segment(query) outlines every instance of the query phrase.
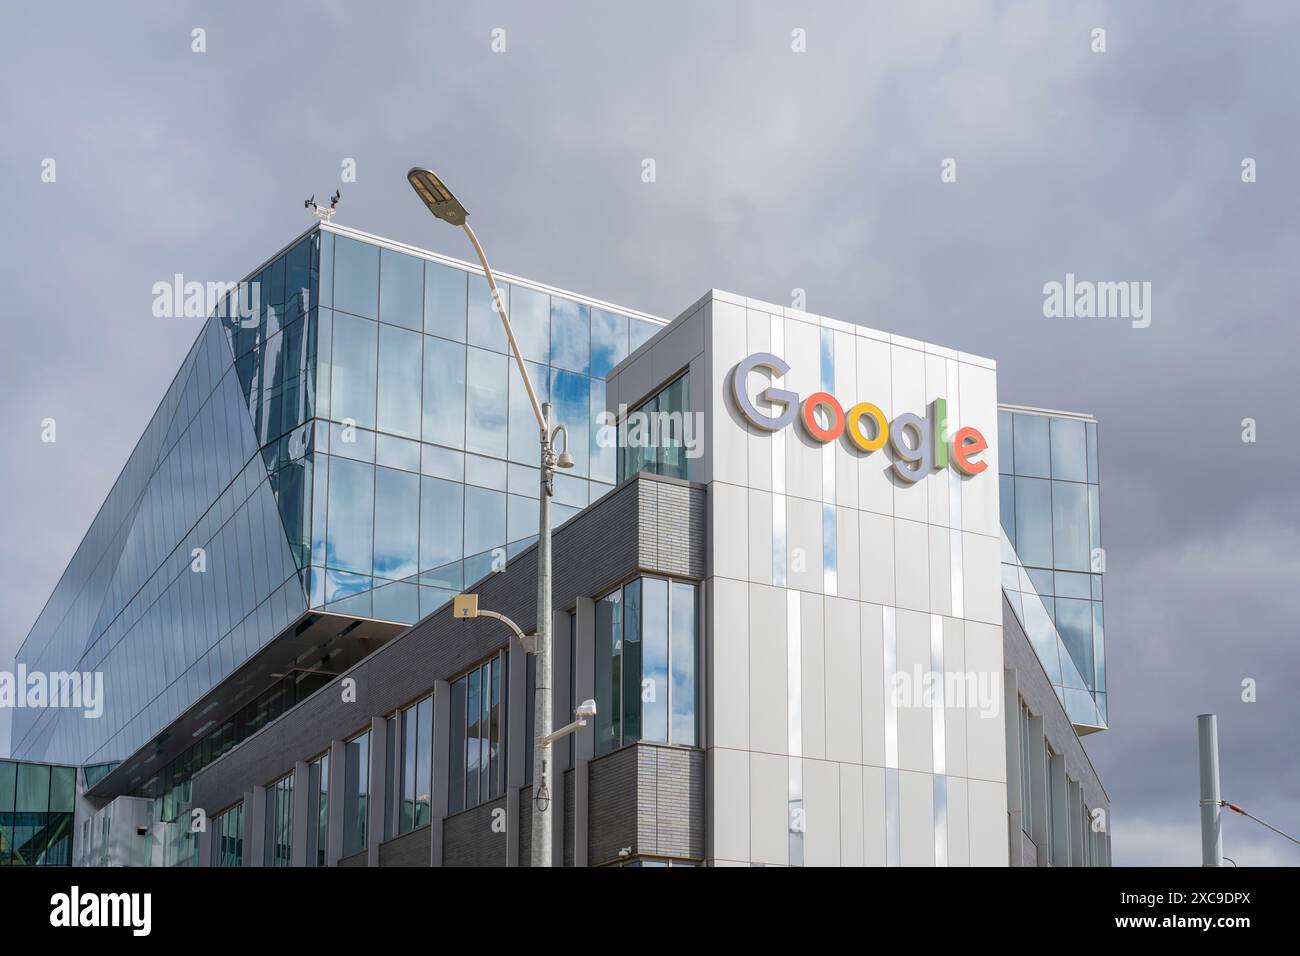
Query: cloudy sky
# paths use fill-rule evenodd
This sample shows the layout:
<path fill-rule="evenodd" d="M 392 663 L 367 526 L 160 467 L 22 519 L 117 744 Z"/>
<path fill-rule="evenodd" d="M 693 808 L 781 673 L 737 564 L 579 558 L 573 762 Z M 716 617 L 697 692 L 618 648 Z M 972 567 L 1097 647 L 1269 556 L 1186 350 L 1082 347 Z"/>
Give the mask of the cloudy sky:
<path fill-rule="evenodd" d="M 3 196 L 0 410 L 7 440 L 0 461 L 0 667 L 7 667 L 192 342 L 198 321 L 153 319 L 151 285 L 174 274 L 234 280 L 310 223 L 301 200 L 334 191 L 344 159 L 356 160 L 357 183 L 344 185 L 339 222 L 465 258 L 463 236 L 433 225 L 403 179 L 412 163 L 434 165 L 465 199 L 498 268 L 669 317 L 713 286 L 780 303 L 805 288 L 809 310 L 997 358 L 1002 401 L 1092 412 L 1100 419 L 1111 725 L 1085 743 L 1111 796 L 1116 863 L 1199 864 L 1195 714 L 1219 713 L 1224 795 L 1285 830 L 1300 831 L 1300 659 L 1292 604 L 1300 577 L 1300 523 L 1291 417 L 1297 404 L 1294 264 L 1300 256 L 1300 72 L 1294 51 L 1300 9 L 1285 3 L 814 2 L 501 3 L 51 3 L 6 3 L 0 15 L 0 168 Z M 1152 324 L 1143 330 L 1119 320 L 1044 318 L 1042 286 L 1065 276 L 1152 283 Z M 1300 863 L 1298 849 L 1247 820 L 1225 820 L 1225 852 L 1240 864 Z M 57 420 L 57 443 L 40 443 L 41 419 Z M 1243 679 L 1258 681 L 1258 702 L 1241 702 Z M 1242 419 L 1257 420 L 1258 442 L 1242 442 Z M 956 159 L 957 182 L 939 181 L 944 159 Z M 1244 158 L 1256 160 L 1257 183 L 1242 183 Z M 206 53 L 191 52 L 193 29 L 206 30 Z M 1106 52 L 1092 52 L 1094 28 L 1106 29 Z M 793 30 L 806 31 L 806 53 L 791 51 Z M 0 712 L 0 752 L 7 752 L 8 712 Z M 55 159 L 56 182 L 41 182 L 44 159 Z M 642 182 L 643 159 L 655 160 L 656 182 Z M 505 52 L 492 52 L 493 30 L 504 30 Z"/>

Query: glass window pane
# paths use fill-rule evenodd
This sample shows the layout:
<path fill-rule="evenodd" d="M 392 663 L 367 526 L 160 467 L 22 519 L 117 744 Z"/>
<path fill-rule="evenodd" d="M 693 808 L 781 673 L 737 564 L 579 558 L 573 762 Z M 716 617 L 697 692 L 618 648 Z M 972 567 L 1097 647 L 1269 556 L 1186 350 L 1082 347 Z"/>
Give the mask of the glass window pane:
<path fill-rule="evenodd" d="M 566 471 L 567 476 L 586 477 L 588 472 L 588 445 L 591 431 L 589 381 L 586 376 L 554 368 L 551 381 L 552 425 L 563 424 L 567 431 L 568 450 L 573 458 L 574 466 Z"/>
<path fill-rule="evenodd" d="M 17 766 L 15 812 L 19 814 L 28 813 L 47 813 L 49 808 L 50 786 L 50 766 L 19 762 Z"/>
<path fill-rule="evenodd" d="M 506 521 L 507 513 L 506 494 L 472 486 L 465 486 L 465 552 L 468 557 L 505 546 L 507 529 Z"/>
<path fill-rule="evenodd" d="M 464 521 L 464 486 L 459 483 L 425 476 L 421 479 L 420 548 L 420 571 L 431 570 L 461 559 Z"/>
<path fill-rule="evenodd" d="M 413 706 L 401 711 L 402 770 L 400 832 L 405 833 L 413 829 L 415 816 L 415 798 L 417 786 L 416 767 L 417 739 L 416 710 Z"/>
<path fill-rule="evenodd" d="M 1049 419 L 1039 415 L 1015 413 L 1013 417 L 1013 424 L 1016 474 L 1022 476 L 1045 478 L 1050 477 Z"/>
<path fill-rule="evenodd" d="M 628 317 L 593 307 L 590 311 L 590 373 L 593 378 L 603 378 L 620 362 L 628 355 Z"/>
<path fill-rule="evenodd" d="M 636 351 L 639 347 L 655 335 L 663 326 L 635 318 L 629 318 L 629 354 Z"/>
<path fill-rule="evenodd" d="M 330 375 L 331 381 L 330 413 L 333 420 L 341 422 L 350 419 L 360 427 L 373 428 L 375 424 L 376 378 L 378 323 L 336 312 L 333 324 L 333 345 Z"/>
<path fill-rule="evenodd" d="M 419 333 L 381 324 L 379 334 L 378 397 L 377 429 L 413 439 L 421 438 L 421 384 L 422 366 L 421 349 L 424 336 Z"/>
<path fill-rule="evenodd" d="M 381 467 L 376 470 L 375 480 L 374 535 L 374 552 L 373 573 L 381 577 L 397 580 L 416 574 L 419 542 L 420 477 L 415 474 Z"/>
<path fill-rule="evenodd" d="M 548 364 L 550 360 L 550 295 L 520 286 L 511 286 L 509 316 L 520 351 L 526 361 Z"/>
<path fill-rule="evenodd" d="M 998 415 L 998 448 L 999 470 L 1001 474 L 1014 474 L 1014 449 L 1013 438 L 1012 413 L 999 410 Z"/>
<path fill-rule="evenodd" d="M 1088 486 L 1069 482 L 1052 481 L 1052 513 L 1054 568 L 1086 572 L 1090 569 Z"/>
<path fill-rule="evenodd" d="M 1051 481 L 1018 477 L 1015 480 L 1015 505 L 1016 552 L 1022 564 L 1045 568 L 1052 568 L 1052 520 Z"/>
<path fill-rule="evenodd" d="M 468 279 L 468 341 L 470 345 L 501 353 L 508 352 L 508 343 L 500 317 L 492 300 L 489 285 L 484 277 L 471 274 Z M 497 285 L 504 308 L 509 316 L 511 304 L 511 287 L 507 285 Z"/>
<path fill-rule="evenodd" d="M 328 566 L 367 575 L 372 572 L 373 524 L 374 510 L 374 483 L 373 466 L 367 464 L 329 456 L 329 511 L 327 523 L 326 561 Z"/>
<path fill-rule="evenodd" d="M 557 297 L 552 297 L 551 308 L 551 364 L 556 367 L 584 374 L 589 371 L 589 355 L 590 319 L 588 306 Z"/>
<path fill-rule="evenodd" d="M 465 342 L 467 304 L 467 273 L 459 269 L 428 261 L 425 266 L 424 329 L 427 333 L 459 342 Z"/>
<path fill-rule="evenodd" d="M 624 744 L 641 739 L 666 740 L 667 680 L 657 680 L 650 670 L 643 671 L 643 666 L 653 667 L 656 650 L 643 644 L 641 631 L 642 617 L 642 580 L 633 580 L 623 588 L 622 673 L 622 701 L 623 705 L 622 738 Z M 658 635 L 647 631 L 647 642 L 659 636 L 658 649 L 662 651 L 662 660 L 665 678 L 667 658 L 666 633 Z M 663 717 L 663 735 L 656 736 L 656 715 Z M 653 599 L 653 581 L 647 580 L 647 602 Z M 646 628 L 651 628 L 654 622 L 650 614 L 646 614 Z M 644 710 L 646 725 L 642 726 L 642 711 Z"/>
<path fill-rule="evenodd" d="M 523 464 L 538 465 L 540 457 L 539 429 L 537 419 L 516 362 L 512 360 L 509 364 L 509 429 L 508 456 L 511 461 Z M 539 403 L 550 402 L 550 370 L 544 366 L 527 363 L 528 373 Z M 553 424 L 558 422 L 553 411 Z"/>
<path fill-rule="evenodd" d="M 1050 424 L 1052 478 L 1084 482 L 1088 476 L 1086 431 L 1084 422 L 1075 420 L 1052 418 Z"/>
<path fill-rule="evenodd" d="M 475 807 L 480 801 L 481 762 L 480 747 L 481 735 L 480 726 L 482 706 L 481 697 L 481 670 L 476 668 L 467 676 L 466 730 L 465 734 L 466 750 L 465 776 L 466 784 L 465 807 Z"/>
<path fill-rule="evenodd" d="M 372 245 L 341 236 L 336 236 L 334 266 L 334 292 L 333 305 L 335 309 L 372 319 L 377 318 L 379 278 L 379 249 Z"/>
<path fill-rule="evenodd" d="M 489 784 L 488 797 L 496 797 L 503 792 L 501 773 L 501 735 L 500 708 L 501 702 L 501 680 L 500 657 L 494 657 L 490 663 L 491 694 L 488 700 L 489 738 Z"/>
<path fill-rule="evenodd" d="M 422 295 L 424 282 L 423 273 L 424 260 L 385 248 L 381 253 L 380 274 L 381 281 L 379 318 L 383 322 L 419 331 L 422 327 L 423 321 Z"/>
<path fill-rule="evenodd" d="M 595 681 L 597 708 L 595 728 L 595 751 L 597 755 L 609 752 L 621 745 L 621 713 L 622 593 L 617 591 L 597 601 L 595 628 Z"/>
<path fill-rule="evenodd" d="M 465 431 L 466 367 L 466 351 L 464 346 L 436 338 L 426 337 L 424 345 L 423 414 L 423 440 L 451 448 L 463 448 Z"/>
<path fill-rule="evenodd" d="M 465 448 L 469 451 L 505 459 L 507 454 L 508 376 L 508 360 L 506 356 L 470 347 L 467 356 L 467 407 Z"/>
<path fill-rule="evenodd" d="M 415 803 L 415 816 L 414 823 L 416 827 L 427 825 L 431 818 L 432 762 L 432 698 L 426 698 L 417 705 L 417 739 Z"/>
<path fill-rule="evenodd" d="M 671 598 L 671 659 L 672 675 L 671 698 L 671 726 L 670 739 L 673 744 L 696 745 L 696 681 L 697 640 L 696 631 L 696 589 L 694 585 L 682 582 L 673 582 Z"/>
<path fill-rule="evenodd" d="M 606 384 L 602 379 L 593 377 L 590 381 L 590 416 L 589 475 L 593 480 L 612 485 L 616 480 L 617 458 L 617 439 L 616 416 L 606 417 Z"/>

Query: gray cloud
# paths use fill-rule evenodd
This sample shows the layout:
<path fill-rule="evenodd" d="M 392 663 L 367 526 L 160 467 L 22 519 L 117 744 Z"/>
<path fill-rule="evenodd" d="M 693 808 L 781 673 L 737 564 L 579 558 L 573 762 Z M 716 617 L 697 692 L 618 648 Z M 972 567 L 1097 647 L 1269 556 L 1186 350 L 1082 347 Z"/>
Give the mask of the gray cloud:
<path fill-rule="evenodd" d="M 1300 829 L 1294 734 L 1300 715 L 1294 621 L 1281 598 L 1295 589 L 1299 515 L 1285 411 L 1296 406 L 1297 329 L 1287 310 L 1298 249 L 1296 11 L 1283 5 L 948 3 L 689 4 L 615 5 L 594 2 L 557 4 L 73 4 L 7 5 L 0 15 L 0 155 L 8 222 L 0 247 L 6 341 L 0 359 L 8 453 L 0 457 L 0 595 L 7 612 L 0 659 L 24 637 L 197 331 L 194 321 L 151 318 L 149 286 L 174 274 L 235 279 L 308 224 L 300 200 L 333 191 L 344 157 L 357 159 L 359 182 L 344 186 L 340 222 L 465 258 L 459 235 L 432 226 L 402 179 L 413 162 L 435 164 L 469 204 L 498 267 L 670 317 L 712 285 L 779 302 L 806 288 L 809 309 L 997 358 L 1003 400 L 1095 412 L 1101 423 L 1111 730 L 1085 741 L 1113 798 L 1117 863 L 1198 863 L 1194 715 L 1219 712 L 1225 794 L 1285 829 Z M 1153 325 L 1042 318 L 1042 285 L 1065 276 L 1152 282 Z M 1248 821 L 1228 820 L 1224 847 L 1239 863 L 1300 862 L 1295 849 Z M 1240 703 L 1241 678 L 1259 679 L 1259 703 Z M 1240 183 L 1241 157 L 1258 159 L 1259 183 Z M 39 443 L 39 421 L 57 418 L 59 443 Z M 1242 418 L 1259 419 L 1259 443 L 1240 443 Z M 1089 52 L 1089 30 L 1107 28 L 1108 53 Z M 942 158 L 958 160 L 957 184 L 939 184 Z M 491 28 L 506 28 L 508 53 L 489 53 Z M 189 52 L 191 28 L 207 29 L 208 53 Z M 58 183 L 39 182 L 42 158 L 58 160 Z M 807 30 L 808 53 L 789 52 L 794 27 Z M 656 159 L 658 182 L 640 182 L 642 158 Z"/>

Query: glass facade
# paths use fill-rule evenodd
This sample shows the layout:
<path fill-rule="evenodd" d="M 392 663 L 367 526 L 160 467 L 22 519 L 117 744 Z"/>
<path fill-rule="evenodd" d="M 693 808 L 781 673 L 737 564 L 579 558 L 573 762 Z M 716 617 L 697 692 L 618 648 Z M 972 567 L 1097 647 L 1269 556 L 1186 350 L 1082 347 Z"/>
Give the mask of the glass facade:
<path fill-rule="evenodd" d="M 103 671 L 105 714 L 93 721 L 72 710 L 15 710 L 14 755 L 29 759 L 85 764 L 123 761 L 312 608 L 406 624 L 419 619 L 536 539 L 538 435 L 483 278 L 468 270 L 328 227 L 308 231 L 230 293 L 207 321 L 16 658 L 31 671 Z M 606 492 L 616 480 L 615 450 L 599 448 L 595 438 L 605 401 L 603 375 L 661 325 L 513 282 L 501 284 L 534 384 L 567 429 L 575 467 L 556 479 L 553 519 L 557 525 Z M 233 729 L 176 767 L 175 780 L 186 779 L 215 752 L 243 738 Z"/>
<path fill-rule="evenodd" d="M 595 602 L 595 680 L 597 711 L 595 722 L 595 751 L 598 756 L 639 740 L 695 746 L 698 708 L 696 680 L 698 645 L 697 634 L 696 587 L 693 583 L 643 576 L 624 585 Z"/>
<path fill-rule="evenodd" d="M 683 373 L 651 397 L 629 412 L 626 421 L 626 438 L 620 441 L 617 449 L 619 482 L 643 471 L 687 480 L 689 471 L 685 443 L 686 416 L 690 416 L 689 373 Z"/>
<path fill-rule="evenodd" d="M 0 866 L 71 866 L 76 768 L 0 760 Z"/>
<path fill-rule="evenodd" d="M 1107 723 L 1102 584 L 1105 562 L 1101 541 L 1096 423 L 1079 417 L 1006 409 L 999 410 L 1000 503 L 1003 534 L 1003 589 L 1037 653 L 1069 717 L 1077 727 L 1102 729 Z"/>
<path fill-rule="evenodd" d="M 451 725 L 450 734 L 449 812 L 454 813 L 500 797 L 505 791 L 505 749 L 503 741 L 506 693 L 502 677 L 506 673 L 505 654 L 499 654 L 452 682 L 450 688 Z"/>
<path fill-rule="evenodd" d="M 289 774 L 267 786 L 265 794 L 266 803 L 265 824 L 266 830 L 264 843 L 265 851 L 265 865 L 271 867 L 288 867 L 292 865 L 293 799 L 293 775 Z"/>

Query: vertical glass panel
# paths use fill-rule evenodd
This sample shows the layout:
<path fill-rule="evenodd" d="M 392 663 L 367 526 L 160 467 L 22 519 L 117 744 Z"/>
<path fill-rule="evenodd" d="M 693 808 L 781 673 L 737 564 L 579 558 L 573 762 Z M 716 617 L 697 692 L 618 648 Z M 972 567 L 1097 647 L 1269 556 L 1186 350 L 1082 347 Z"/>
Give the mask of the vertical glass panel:
<path fill-rule="evenodd" d="M 375 320 L 378 316 L 379 262 L 379 247 L 341 236 L 335 236 L 333 308 Z"/>
<path fill-rule="evenodd" d="M 334 234 L 321 231 L 316 233 L 319 239 L 318 273 L 319 299 L 320 306 L 332 307 L 333 299 L 333 272 L 334 250 Z"/>
<path fill-rule="evenodd" d="M 538 535 L 539 513 L 538 499 L 513 494 L 508 496 L 507 523 L 507 541 L 513 543 Z"/>
<path fill-rule="evenodd" d="M 696 677 L 697 643 L 696 587 L 690 583 L 673 582 L 671 586 L 671 718 L 670 742 L 678 744 L 695 746 L 697 735 Z"/>
<path fill-rule="evenodd" d="M 461 678 L 452 683 L 450 705 L 449 768 L 449 813 L 455 813 L 465 808 L 466 744 L 466 734 L 467 678 Z"/>
<path fill-rule="evenodd" d="M 423 414 L 423 441 L 453 448 L 463 448 L 465 432 L 466 368 L 466 351 L 465 346 L 435 338 L 426 337 L 424 345 Z"/>
<path fill-rule="evenodd" d="M 1052 481 L 1052 516 L 1054 564 L 1055 568 L 1078 571 L 1088 571 L 1090 567 L 1089 542 L 1089 517 L 1087 492 L 1088 486 L 1070 482 Z"/>
<path fill-rule="evenodd" d="M 344 855 L 348 856 L 361 851 L 367 846 L 367 834 L 369 791 L 369 732 L 345 743 L 345 796 Z"/>
<path fill-rule="evenodd" d="M 381 467 L 376 470 L 375 481 L 374 560 L 373 573 L 381 577 L 396 580 L 414 575 L 417 571 L 420 524 L 420 477 L 414 474 Z"/>
<path fill-rule="evenodd" d="M 590 354 L 590 315 L 588 306 L 557 297 L 551 297 L 551 364 L 556 367 L 588 375 Z"/>
<path fill-rule="evenodd" d="M 362 428 L 373 428 L 375 424 L 376 378 L 378 324 L 341 313 L 335 313 L 333 325 L 333 344 L 330 377 L 331 381 L 330 412 L 332 419 L 340 422 L 350 419 Z"/>
<path fill-rule="evenodd" d="M 1015 473 L 1012 416 L 1011 412 L 999 410 L 998 415 L 998 443 L 999 473 L 1009 475 Z"/>
<path fill-rule="evenodd" d="M 75 806 L 75 787 L 76 769 L 72 767 L 53 767 L 51 774 L 51 783 L 49 809 L 51 813 L 62 812 L 74 812 Z M 2 797 L 0 799 L 0 812 L 4 809 Z M 4 786 L 0 784 L 0 791 Z"/>
<path fill-rule="evenodd" d="M 574 467 L 565 471 L 570 476 L 586 477 L 588 468 L 588 444 L 590 436 L 590 398 L 587 377 L 571 372 L 553 369 L 551 383 L 551 399 L 553 407 L 552 427 L 562 423 L 567 429 L 568 450 L 573 457 Z"/>
<path fill-rule="evenodd" d="M 381 324 L 379 334 L 379 355 L 377 429 L 413 439 L 421 438 L 421 376 L 422 372 L 421 349 L 424 336 L 418 333 Z"/>
<path fill-rule="evenodd" d="M 1052 490 L 1050 481 L 1030 478 L 1016 477 L 1015 482 L 1016 553 L 1023 564 L 1046 568 L 1052 568 Z"/>
<path fill-rule="evenodd" d="M 1004 474 L 999 476 L 1000 514 L 1002 528 L 1013 548 L 1016 544 L 1015 523 L 1015 509 L 1014 478 L 1010 475 Z"/>
<path fill-rule="evenodd" d="M 465 552 L 467 556 L 477 555 L 503 546 L 506 542 L 507 525 L 506 494 L 472 486 L 465 486 Z"/>
<path fill-rule="evenodd" d="M 1090 534 L 1090 546 L 1091 552 L 1097 554 L 1094 562 L 1097 566 L 1090 568 L 1094 571 L 1104 572 L 1100 554 L 1101 542 L 1099 508 L 1099 486 L 1093 485 L 1088 487 L 1089 524 Z"/>
<path fill-rule="evenodd" d="M 1097 427 L 1095 423 L 1088 422 L 1086 428 L 1088 451 L 1088 481 L 1093 484 L 1098 483 L 1099 466 L 1098 459 Z"/>
<path fill-rule="evenodd" d="M 1058 597 L 1056 601 L 1056 625 L 1063 641 L 1080 674 L 1090 689 L 1095 689 L 1093 650 L 1094 652 L 1092 601 L 1068 599 Z"/>
<path fill-rule="evenodd" d="M 492 300 L 489 285 L 484 277 L 470 274 L 468 280 L 468 341 L 470 345 L 500 353 L 508 352 L 508 343 L 500 317 Z M 507 285 L 497 285 L 503 306 L 510 315 L 511 286 Z"/>
<path fill-rule="evenodd" d="M 466 784 L 465 807 L 475 807 L 480 801 L 479 789 L 481 776 L 480 725 L 482 707 L 481 698 L 481 670 L 476 668 L 467 675 L 467 685 L 466 730 L 465 734 L 466 750 L 465 778 Z"/>
<path fill-rule="evenodd" d="M 635 318 L 629 318 L 629 354 L 636 351 L 640 346 L 651 339 L 663 326 Z"/>
<path fill-rule="evenodd" d="M 421 481 L 420 544 L 420 570 L 430 570 L 458 560 L 463 556 L 464 485 L 442 479 L 423 477 Z"/>
<path fill-rule="evenodd" d="M 1083 482 L 1087 480 L 1088 470 L 1085 422 L 1069 419 L 1051 418 L 1050 425 L 1052 478 Z"/>
<path fill-rule="evenodd" d="M 595 637 L 595 681 L 597 708 L 595 731 L 595 751 L 597 755 L 609 752 L 621 746 L 621 691 L 622 681 L 621 666 L 622 644 L 622 592 L 616 591 L 596 602 Z"/>
<path fill-rule="evenodd" d="M 504 459 L 507 453 L 508 379 L 508 360 L 505 356 L 470 347 L 467 356 L 467 407 L 465 448 L 470 451 Z"/>
<path fill-rule="evenodd" d="M 417 781 L 416 770 L 417 734 L 416 720 L 417 712 L 413 706 L 401 711 L 402 768 L 401 795 L 400 832 L 407 833 L 414 827 Z"/>
<path fill-rule="evenodd" d="M 431 819 L 432 763 L 432 723 L 432 698 L 426 698 L 419 702 L 417 709 L 417 735 L 415 809 L 414 825 L 418 827 L 427 825 Z"/>
<path fill-rule="evenodd" d="M 669 737 L 669 705 L 672 691 L 669 670 L 669 595 L 667 582 L 659 579 L 645 578 L 642 583 L 644 588 L 642 691 L 644 725 L 642 735 L 645 740 L 667 741 Z"/>
<path fill-rule="evenodd" d="M 49 808 L 51 768 L 46 765 L 20 763 L 17 765 L 16 784 L 15 812 L 19 814 L 30 813 L 47 813 Z"/>
<path fill-rule="evenodd" d="M 480 716 L 480 743 L 479 747 L 480 761 L 480 799 L 484 801 L 489 800 L 492 796 L 490 789 L 490 738 L 492 683 L 492 672 L 490 666 L 486 664 L 481 667 Z"/>
<path fill-rule="evenodd" d="M 617 438 L 616 415 L 606 416 L 606 384 L 602 379 L 593 377 L 590 381 L 591 398 L 590 403 L 590 450 L 589 473 L 592 480 L 612 485 L 616 480 L 617 458 Z"/>
<path fill-rule="evenodd" d="M 685 430 L 689 413 L 688 375 L 683 374 L 661 392 L 659 398 L 659 428 L 660 432 L 657 473 L 685 480 L 688 476 L 685 449 Z"/>
<path fill-rule="evenodd" d="M 422 297 L 424 280 L 423 273 L 424 260 L 388 249 L 383 249 L 381 254 L 380 273 L 381 282 L 379 319 L 383 322 L 419 331 L 423 323 L 423 308 Z"/>
<path fill-rule="evenodd" d="M 491 693 L 488 699 L 489 741 L 489 782 L 488 797 L 496 797 L 502 792 L 501 781 L 501 723 L 500 719 L 501 701 L 501 680 L 500 657 L 494 657 L 490 663 L 490 671 Z"/>
<path fill-rule="evenodd" d="M 328 566 L 367 575 L 372 573 L 374 500 L 374 483 L 373 466 L 341 458 L 329 457 L 329 506 L 326 557 Z"/>
<path fill-rule="evenodd" d="M 466 338 L 467 292 L 467 273 L 461 270 L 430 261 L 425 264 L 424 331 L 429 334 L 463 343 Z"/>
<path fill-rule="evenodd" d="M 666 683 L 654 680 L 648 670 L 643 674 L 643 655 L 653 654 L 652 650 L 643 648 L 641 629 L 642 579 L 629 582 L 623 589 L 622 690 L 623 715 L 622 728 L 623 744 L 641 739 L 662 740 L 667 738 L 654 736 L 654 707 L 662 689 L 666 713 Z M 642 727 L 642 709 L 646 714 L 647 728 Z M 651 627 L 651 615 L 646 615 L 646 627 Z M 654 582 L 647 579 L 645 583 L 649 592 Z M 663 649 L 666 665 L 666 638 Z M 647 600 L 651 600 L 654 594 L 647 594 Z"/>
<path fill-rule="evenodd" d="M 526 361 L 548 364 L 550 357 L 550 295 L 520 286 L 512 286 L 510 294 L 510 317 L 516 340 Z"/>
<path fill-rule="evenodd" d="M 620 362 L 628 355 L 628 317 L 594 307 L 590 311 L 590 373 L 592 377 L 603 379 Z"/>
<path fill-rule="evenodd" d="M 515 362 L 511 361 L 509 365 L 509 431 L 508 452 L 510 461 L 536 466 L 539 462 L 540 456 L 539 426 L 522 377 Z M 547 367 L 528 363 L 528 373 L 539 403 L 551 402 L 550 371 Z M 558 419 L 553 412 L 552 425 L 558 423 Z"/>
<path fill-rule="evenodd" d="M 1016 474 L 1020 476 L 1046 478 L 1050 477 L 1050 460 L 1049 419 L 1039 415 L 1016 413 L 1013 417 L 1013 424 Z"/>

